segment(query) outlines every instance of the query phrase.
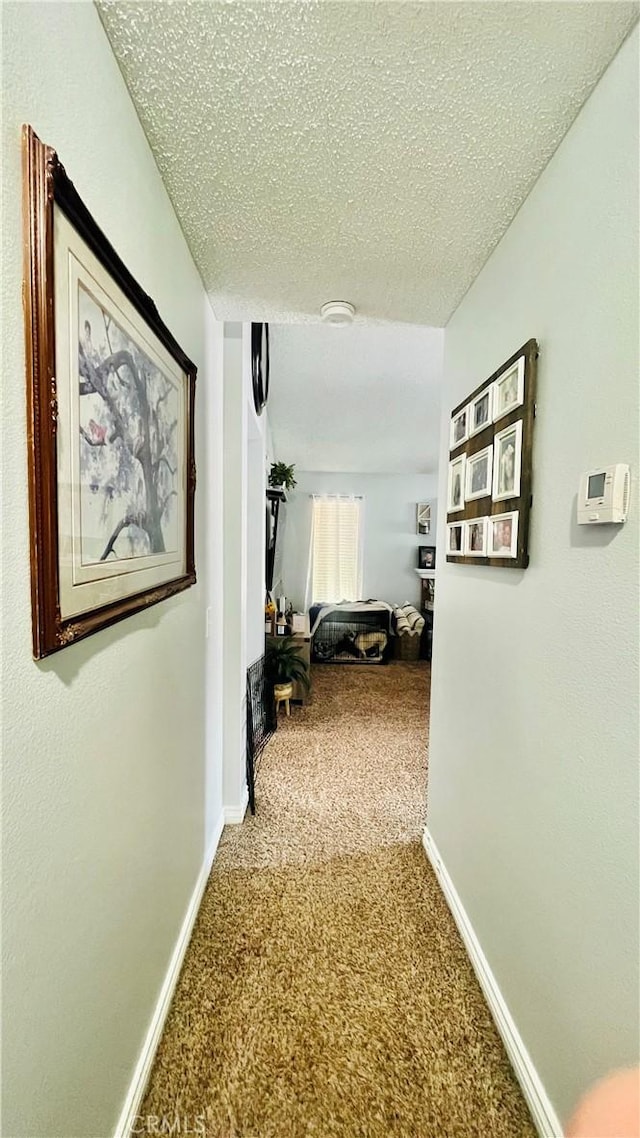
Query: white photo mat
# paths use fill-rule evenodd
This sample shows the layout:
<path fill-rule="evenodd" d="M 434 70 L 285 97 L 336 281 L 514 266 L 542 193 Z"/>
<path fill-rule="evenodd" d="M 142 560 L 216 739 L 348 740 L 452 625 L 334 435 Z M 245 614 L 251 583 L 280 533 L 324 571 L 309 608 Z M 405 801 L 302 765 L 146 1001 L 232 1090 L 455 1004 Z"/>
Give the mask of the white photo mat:
<path fill-rule="evenodd" d="M 496 422 L 524 403 L 525 359 L 523 354 L 499 375 L 493 383 L 493 421 Z"/>
<path fill-rule="evenodd" d="M 488 556 L 493 557 L 513 559 L 517 557 L 519 512 L 513 511 L 502 514 L 492 515 L 488 520 L 488 536 L 487 540 Z"/>
<path fill-rule="evenodd" d="M 463 454 L 449 462 L 448 485 L 448 499 L 447 504 L 448 512 L 457 512 L 464 509 L 465 503 L 465 478 L 466 456 Z"/>
<path fill-rule="evenodd" d="M 451 555 L 464 555 L 464 522 L 447 523 L 447 553 Z"/>
<path fill-rule="evenodd" d="M 493 458 L 493 444 L 466 456 L 465 475 L 465 501 L 471 501 L 491 495 Z"/>
<path fill-rule="evenodd" d="M 519 497 L 521 484 L 522 442 L 523 420 L 519 420 L 497 433 L 494 438 L 493 478 L 492 495 L 494 501 L 501 501 Z"/>
<path fill-rule="evenodd" d="M 494 396 L 493 385 L 489 384 L 469 403 L 469 437 L 471 438 L 485 429 L 492 424 L 493 418 L 493 402 Z"/>
<path fill-rule="evenodd" d="M 487 528 L 488 518 L 486 517 L 465 520 L 464 524 L 464 555 L 468 557 L 487 557 Z"/>
<path fill-rule="evenodd" d="M 450 428 L 450 440 L 449 449 L 453 450 L 468 440 L 469 436 L 469 416 L 470 406 L 468 405 L 451 417 Z"/>
<path fill-rule="evenodd" d="M 58 517 L 60 612 L 64 620 L 172 580 L 186 572 L 186 511 L 185 430 L 188 392 L 185 374 L 149 328 L 58 207 L 54 211 L 54 283 L 58 417 L 57 451 L 58 457 Z M 79 287 L 110 314 L 119 327 L 142 349 L 175 392 L 178 421 L 176 426 L 175 507 L 178 513 L 172 525 L 173 549 L 163 553 L 122 557 L 110 560 L 83 559 L 80 452 L 81 431 L 78 356 L 78 345 L 82 330 L 79 326 Z"/>

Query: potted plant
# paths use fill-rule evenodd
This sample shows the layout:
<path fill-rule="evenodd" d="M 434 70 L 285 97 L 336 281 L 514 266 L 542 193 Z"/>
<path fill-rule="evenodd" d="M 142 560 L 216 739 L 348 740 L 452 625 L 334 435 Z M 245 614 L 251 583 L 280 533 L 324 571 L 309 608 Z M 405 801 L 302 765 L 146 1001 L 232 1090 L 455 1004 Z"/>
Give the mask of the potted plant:
<path fill-rule="evenodd" d="M 271 464 L 271 469 L 268 478 L 270 488 L 291 490 L 296 487 L 295 472 L 295 464 L 288 465 L 281 462 L 275 462 Z"/>
<path fill-rule="evenodd" d="M 308 691 L 310 687 L 307 663 L 298 656 L 300 645 L 292 644 L 289 639 L 271 645 L 266 652 L 266 669 L 267 677 L 274 686 L 274 694 L 277 701 L 291 699 L 294 681 L 300 683 Z"/>

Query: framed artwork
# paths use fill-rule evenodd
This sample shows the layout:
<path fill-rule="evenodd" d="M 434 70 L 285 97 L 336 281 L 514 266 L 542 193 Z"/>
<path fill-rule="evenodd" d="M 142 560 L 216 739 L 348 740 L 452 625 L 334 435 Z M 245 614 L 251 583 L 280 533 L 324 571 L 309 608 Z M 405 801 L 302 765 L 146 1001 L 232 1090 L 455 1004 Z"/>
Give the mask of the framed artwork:
<path fill-rule="evenodd" d="M 538 344 L 531 338 L 463 400 L 451 413 L 452 425 L 464 414 L 469 438 L 459 447 L 456 458 L 449 461 L 446 557 L 448 562 L 493 566 L 502 569 L 526 569 L 529 563 L 529 524 L 533 498 L 533 437 L 535 422 Z M 453 476 L 463 471 L 462 502 L 454 486 Z M 492 413 L 487 420 L 488 406 Z"/>
<path fill-rule="evenodd" d="M 23 128 L 26 328 L 33 638 L 34 657 L 41 658 L 195 584 L 194 553 L 194 409 L 196 369 L 162 321 L 154 304 L 132 277 L 78 195 L 54 151 L 41 142 L 30 127 Z"/>
<path fill-rule="evenodd" d="M 447 552 L 454 555 L 463 553 L 463 523 L 449 523 L 447 526 Z"/>
<path fill-rule="evenodd" d="M 466 456 L 463 454 L 449 463 L 448 496 L 448 512 L 454 512 L 464 509 L 465 499 L 464 493 Z"/>
<path fill-rule="evenodd" d="M 524 403 L 524 383 L 525 361 L 524 355 L 520 357 L 509 365 L 497 378 L 493 386 L 493 422 L 497 421 Z"/>
<path fill-rule="evenodd" d="M 492 496 L 495 501 L 518 497 L 520 493 L 522 450 L 522 419 L 517 421 L 496 434 L 494 439 L 493 480 Z"/>
<path fill-rule="evenodd" d="M 454 449 L 463 443 L 466 442 L 469 436 L 469 408 L 465 407 L 451 417 L 450 432 L 450 450 Z"/>
<path fill-rule="evenodd" d="M 473 557 L 485 557 L 487 554 L 487 517 L 484 517 L 464 522 L 464 551 L 466 556 Z"/>
<path fill-rule="evenodd" d="M 418 568 L 425 570 L 434 570 L 436 561 L 436 546 L 420 546 L 418 551 L 419 555 L 419 561 Z"/>
<path fill-rule="evenodd" d="M 473 454 L 467 455 L 466 467 L 465 498 L 467 502 L 490 495 L 492 482 L 493 446 L 488 446 Z"/>
<path fill-rule="evenodd" d="M 430 533 L 431 515 L 431 504 L 419 503 L 416 508 L 416 531 L 418 535 L 426 535 Z"/>
<path fill-rule="evenodd" d="M 518 520 L 518 511 L 494 515 L 488 519 L 488 557 L 496 557 L 515 558 L 517 554 Z"/>
<path fill-rule="evenodd" d="M 485 429 L 492 423 L 493 407 L 493 390 L 492 386 L 488 386 L 475 397 L 470 404 L 470 409 L 469 413 L 470 419 L 469 437 L 472 437 Z"/>

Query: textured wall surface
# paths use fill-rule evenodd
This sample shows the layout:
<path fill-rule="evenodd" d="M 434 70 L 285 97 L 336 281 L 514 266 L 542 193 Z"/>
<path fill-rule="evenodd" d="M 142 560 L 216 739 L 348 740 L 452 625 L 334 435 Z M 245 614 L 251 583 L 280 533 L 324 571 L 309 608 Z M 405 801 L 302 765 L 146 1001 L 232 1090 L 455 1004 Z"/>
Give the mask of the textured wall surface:
<path fill-rule="evenodd" d="M 638 536 L 638 35 L 636 30 L 611 65 L 517 217 L 446 329 L 444 410 L 440 496 L 445 494 L 449 410 L 532 335 L 540 342 L 530 566 L 525 572 L 439 564 L 435 620 L 428 823 L 519 1029 L 558 1112 L 563 1116 L 586 1085 L 610 1068 L 638 1060 Z M 625 527 L 577 527 L 574 510 L 580 472 L 618 461 L 632 464 L 632 505 Z M 439 550 L 444 550 L 444 514 L 439 525 Z"/>
<path fill-rule="evenodd" d="M 220 402 L 207 399 L 216 347 L 210 307 L 93 4 L 3 4 L 3 312 L 2 316 L 3 574 L 2 618 L 3 650 L 3 1133 L 15 1138 L 105 1138 L 112 1134 L 202 861 L 207 837 L 221 812 L 220 685 L 208 689 L 206 699 L 211 712 L 210 764 L 205 770 L 205 579 L 219 596 L 221 563 L 207 565 L 204 526 L 206 516 L 211 542 L 220 544 L 221 502 L 218 488 L 207 502 L 207 483 L 219 462 L 207 466 L 204 443 L 220 438 Z M 199 369 L 198 396 L 197 587 L 37 664 L 31 656 L 24 359 L 22 307 L 20 130 L 29 121 L 43 140 L 57 148 L 68 172 L 96 218 Z M 209 643 L 209 667 L 220 674 L 220 644 Z"/>
<path fill-rule="evenodd" d="M 271 325 L 271 369 L 269 411 L 278 456 L 304 470 L 382 473 L 428 474 L 437 472 L 439 452 L 440 400 L 444 330 L 402 324 L 344 327 L 289 325 Z"/>
<path fill-rule="evenodd" d="M 189 242 L 220 316 L 231 319 L 317 315 L 322 302 L 333 299 L 351 300 L 363 315 L 434 325 L 444 324 L 504 231 L 634 20 L 638 9 L 632 3 L 274 3 L 252 2 L 169 4 L 99 0 L 101 14 Z"/>
<path fill-rule="evenodd" d="M 384 475 L 301 471 L 296 474 L 298 484 L 282 512 L 284 524 L 278 538 L 282 540 L 282 580 L 285 593 L 300 608 L 304 606 L 311 526 L 311 493 L 350 493 L 364 495 L 364 542 L 363 593 L 365 598 L 377 598 L 391 603 L 418 602 L 420 598 L 420 582 L 414 570 L 418 563 L 418 545 L 435 545 L 437 476 L 433 475 Z M 432 533 L 428 536 L 417 536 L 416 531 L 416 506 L 419 501 L 432 503 Z"/>

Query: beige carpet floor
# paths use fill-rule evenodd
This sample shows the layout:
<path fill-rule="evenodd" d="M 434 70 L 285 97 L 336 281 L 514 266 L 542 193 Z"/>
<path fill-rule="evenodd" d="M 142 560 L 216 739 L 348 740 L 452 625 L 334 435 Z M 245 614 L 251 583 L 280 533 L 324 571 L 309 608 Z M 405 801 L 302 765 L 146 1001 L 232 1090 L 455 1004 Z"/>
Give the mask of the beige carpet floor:
<path fill-rule="evenodd" d="M 263 758 L 257 785 L 257 815 L 240 827 L 226 828 L 206 891 L 141 1113 L 143 1117 L 181 1119 L 206 1129 L 207 1138 L 533 1138 L 534 1128 L 453 922 L 420 843 L 425 811 L 429 670 L 426 664 L 393 663 L 387 667 L 327 666 L 315 667 L 313 701 L 281 723 Z"/>

